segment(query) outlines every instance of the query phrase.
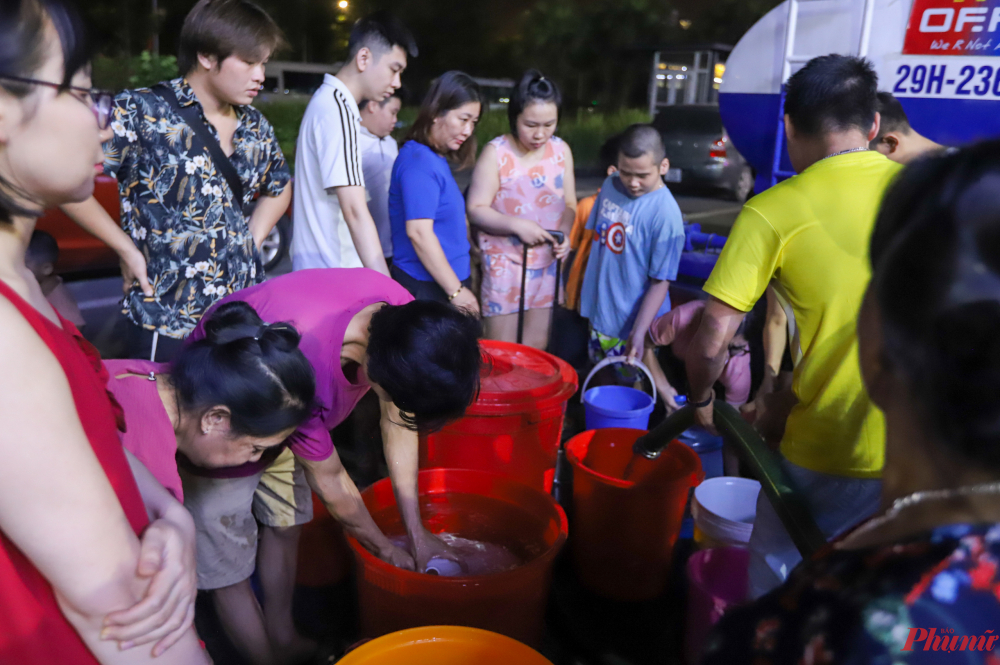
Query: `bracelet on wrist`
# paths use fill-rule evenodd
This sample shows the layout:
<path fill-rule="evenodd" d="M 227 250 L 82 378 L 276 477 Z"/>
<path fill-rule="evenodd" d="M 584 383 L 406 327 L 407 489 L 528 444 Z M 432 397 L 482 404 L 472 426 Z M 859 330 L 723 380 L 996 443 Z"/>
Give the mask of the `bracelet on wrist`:
<path fill-rule="evenodd" d="M 458 289 L 452 294 L 448 297 L 448 301 L 450 302 L 454 300 L 460 293 L 464 287 L 464 285 L 460 285 Z"/>
<path fill-rule="evenodd" d="M 698 402 L 694 401 L 690 395 L 688 398 L 688 402 L 695 408 L 703 408 L 708 406 L 714 402 L 715 398 L 714 388 L 710 392 L 709 397 L 703 401 Z"/>

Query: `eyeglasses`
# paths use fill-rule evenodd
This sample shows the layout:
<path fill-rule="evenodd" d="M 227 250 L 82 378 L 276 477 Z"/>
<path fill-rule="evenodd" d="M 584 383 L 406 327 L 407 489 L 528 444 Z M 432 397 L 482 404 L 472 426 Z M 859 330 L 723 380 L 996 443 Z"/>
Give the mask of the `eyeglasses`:
<path fill-rule="evenodd" d="M 107 129 L 110 125 L 113 107 L 114 95 L 109 91 L 91 88 L 84 88 L 64 85 L 47 81 L 4 75 L 0 75 L 0 80 L 6 80 L 25 84 L 49 86 L 59 91 L 66 90 L 77 93 L 81 93 L 87 97 L 82 99 L 74 94 L 73 97 L 82 103 L 89 105 L 95 116 L 100 130 Z"/>

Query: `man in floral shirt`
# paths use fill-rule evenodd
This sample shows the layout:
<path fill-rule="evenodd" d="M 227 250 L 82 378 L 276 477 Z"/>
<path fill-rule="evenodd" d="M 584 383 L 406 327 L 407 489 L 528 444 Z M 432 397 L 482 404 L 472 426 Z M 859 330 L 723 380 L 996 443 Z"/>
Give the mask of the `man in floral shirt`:
<path fill-rule="evenodd" d="M 198 117 L 229 158 L 242 183 L 242 200 L 238 200 L 209 150 L 195 139 L 195 132 L 157 89 L 124 90 L 116 96 L 112 125 L 113 137 L 105 146 L 104 172 L 118 179 L 121 201 L 121 230 L 94 199 L 65 208 L 76 221 L 113 247 L 122 258 L 125 292 L 122 311 L 129 323 L 126 338 L 129 358 L 151 358 L 155 346 L 156 361 L 168 360 L 207 310 L 218 298 L 264 280 L 259 245 L 288 207 L 290 173 L 270 123 L 251 104 L 264 79 L 264 64 L 282 40 L 280 30 L 263 10 L 246 0 L 200 0 L 186 18 L 180 38 L 179 69 L 186 75 L 166 83 L 183 109 L 196 108 Z M 260 194 L 249 220 L 242 210 Z"/>

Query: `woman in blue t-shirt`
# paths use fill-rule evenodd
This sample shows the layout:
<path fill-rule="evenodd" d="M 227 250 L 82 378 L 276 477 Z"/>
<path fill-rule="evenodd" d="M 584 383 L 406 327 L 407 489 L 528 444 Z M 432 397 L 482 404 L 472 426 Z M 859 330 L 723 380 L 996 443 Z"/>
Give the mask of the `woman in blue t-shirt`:
<path fill-rule="evenodd" d="M 463 197 L 451 172 L 449 161 L 461 168 L 471 166 L 475 159 L 476 143 L 473 133 L 482 109 L 481 94 L 478 86 L 467 74 L 451 70 L 434 81 L 393 167 L 389 192 L 389 213 L 394 253 L 391 275 L 416 298 L 443 301 L 479 313 L 478 301 L 470 288 L 470 249 Z"/>

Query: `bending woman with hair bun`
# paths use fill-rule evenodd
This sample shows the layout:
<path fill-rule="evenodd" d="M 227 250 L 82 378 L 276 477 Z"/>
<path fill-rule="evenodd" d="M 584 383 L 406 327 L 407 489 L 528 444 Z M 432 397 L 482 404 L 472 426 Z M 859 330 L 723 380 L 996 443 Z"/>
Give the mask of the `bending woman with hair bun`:
<path fill-rule="evenodd" d="M 316 379 L 315 403 L 307 421 L 287 440 L 289 450 L 276 463 L 284 465 L 282 492 L 265 487 L 267 459 L 225 471 L 182 468 L 185 502 L 199 523 L 212 525 L 198 536 L 199 588 L 212 591 L 221 615 L 259 617 L 242 623 L 239 638 L 247 645 L 283 625 L 286 639 L 292 628 L 291 602 L 300 525 L 312 518 L 311 488 L 348 533 L 381 559 L 405 568 L 423 570 L 428 560 L 436 556 L 455 558 L 454 552 L 422 526 L 417 495 L 418 431 L 432 431 L 461 416 L 477 394 L 481 361 L 478 319 L 471 313 L 433 300 L 415 300 L 400 284 L 373 270 L 361 268 L 299 270 L 227 296 L 191 336 L 194 345 L 211 332 L 214 315 L 238 304 L 250 305 L 264 321 L 287 321 L 301 333 L 301 351 L 312 365 Z M 341 462 L 329 431 L 345 420 L 369 388 L 379 396 L 383 447 L 399 510 L 414 549 L 408 552 L 394 546 L 376 525 Z M 234 545 L 246 537 L 243 525 L 221 519 L 236 510 L 249 512 L 253 496 L 268 492 L 267 503 L 288 516 L 283 523 L 264 523 L 258 567 L 266 603 L 262 618 L 248 580 L 253 568 L 253 553 Z M 215 563 L 242 559 L 247 562 L 229 570 Z M 243 492 L 240 506 L 224 499 L 235 492 Z"/>
<path fill-rule="evenodd" d="M 186 465 L 207 469 L 228 468 L 259 461 L 269 453 L 272 460 L 281 452 L 277 448 L 311 415 L 315 390 L 312 367 L 298 348 L 299 336 L 295 328 L 285 323 L 265 324 L 249 304 L 234 301 L 217 309 L 205 323 L 206 337 L 184 347 L 170 364 L 139 360 L 104 360 L 110 378 L 109 389 L 125 411 L 127 431 L 122 436 L 123 443 L 178 500 L 183 500 L 183 489 L 175 458 L 178 453 Z M 257 516 L 266 525 L 265 517 Z"/>
<path fill-rule="evenodd" d="M 21 665 L 208 664 L 193 627 L 193 526 L 190 516 L 139 465 L 132 469 L 118 439 L 118 410 L 106 392 L 99 356 L 74 327 L 52 308 L 25 262 L 25 251 L 42 210 L 91 196 L 96 166 L 102 161 L 101 138 L 107 138 L 111 95 L 91 88 L 86 37 L 76 16 L 57 0 L 5 0 L 0 5 L 0 331 L 0 460 L 0 662 Z"/>
<path fill-rule="evenodd" d="M 184 346 L 169 365 L 141 360 L 105 360 L 110 377 L 109 388 L 124 409 L 127 428 L 122 442 L 178 500 L 184 500 L 182 479 L 177 464 L 189 471 L 187 482 L 198 486 L 200 474 L 259 462 L 258 469 L 241 480 L 226 483 L 225 490 L 210 503 L 188 502 L 200 538 L 213 539 L 216 549 L 198 547 L 198 586 L 203 588 L 218 576 L 238 582 L 247 579 L 254 569 L 257 548 L 244 545 L 257 543 L 257 522 L 271 528 L 289 527 L 309 520 L 312 514 L 298 506 L 282 506 L 281 495 L 268 488 L 291 483 L 290 454 L 280 446 L 313 412 L 315 385 L 312 367 L 298 347 L 300 336 L 292 326 L 283 323 L 265 324 L 249 304 L 237 301 L 220 306 L 203 323 L 204 337 Z M 237 648 L 260 662 L 281 661 L 298 655 L 296 647 L 309 651 L 315 647 L 298 636 L 292 624 L 272 623 L 269 631 L 248 637 L 252 629 L 223 603 L 218 615 Z M 217 557 L 220 540 L 231 545 Z M 229 529 L 220 528 L 221 515 L 228 517 Z M 271 591 L 264 575 L 265 593 Z M 261 548 L 270 545 L 264 537 Z"/>
<path fill-rule="evenodd" d="M 472 176 L 467 205 L 469 219 L 480 231 L 478 236 L 483 258 L 481 305 L 487 339 L 516 342 L 525 244 L 529 245 L 525 303 L 524 344 L 544 350 L 548 342 L 552 308 L 559 295 L 555 294 L 556 259 L 566 258 L 570 250 L 569 238 L 577 207 L 573 155 L 568 145 L 555 136 L 561 104 L 561 94 L 557 85 L 536 70 L 527 70 L 515 88 L 508 106 L 510 134 L 495 138 L 483 149 Z M 564 232 L 564 241 L 556 244 L 550 231 Z"/>
<path fill-rule="evenodd" d="M 775 663 L 996 663 L 1000 618 L 1000 335 L 1000 141 L 970 147 L 955 154 L 917 161 L 905 169 L 885 197 L 871 238 L 870 257 L 873 274 L 859 314 L 858 332 L 861 373 L 872 400 L 885 412 L 887 431 L 881 505 L 877 514 L 833 542 L 833 546 L 795 568 L 785 584 L 749 606 L 728 612 L 709 641 L 705 663 L 760 662 Z"/>

